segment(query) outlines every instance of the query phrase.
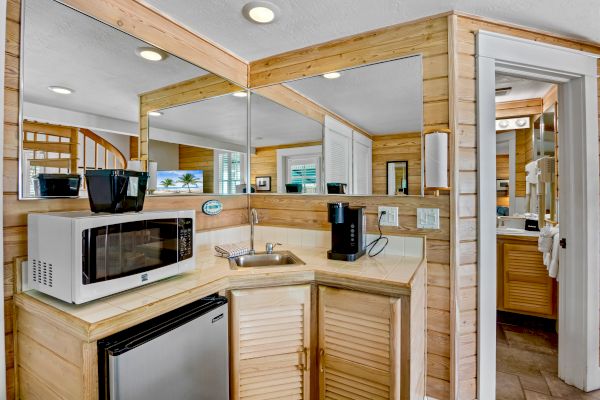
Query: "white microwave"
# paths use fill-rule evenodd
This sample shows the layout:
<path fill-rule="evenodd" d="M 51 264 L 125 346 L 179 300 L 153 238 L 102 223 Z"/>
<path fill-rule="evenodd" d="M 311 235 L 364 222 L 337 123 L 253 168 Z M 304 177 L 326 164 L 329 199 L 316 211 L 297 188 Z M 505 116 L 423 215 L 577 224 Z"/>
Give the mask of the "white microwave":
<path fill-rule="evenodd" d="M 88 212 L 74 212 L 35 214 L 28 214 L 28 242 L 27 287 L 47 294 L 64 301 L 79 304 L 160 280 L 195 268 L 194 236 L 195 232 L 195 212 L 191 210 L 181 211 L 157 211 L 116 214 L 95 214 Z"/>

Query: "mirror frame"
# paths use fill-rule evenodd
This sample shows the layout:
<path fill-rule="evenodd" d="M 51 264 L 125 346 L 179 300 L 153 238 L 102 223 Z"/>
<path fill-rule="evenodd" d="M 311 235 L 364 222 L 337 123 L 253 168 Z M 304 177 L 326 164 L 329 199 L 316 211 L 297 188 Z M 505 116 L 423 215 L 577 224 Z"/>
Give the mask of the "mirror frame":
<path fill-rule="evenodd" d="M 408 183 L 409 185 L 409 179 L 408 168 L 409 162 L 406 160 L 396 160 L 394 161 L 387 161 L 386 164 L 386 184 L 388 190 L 389 189 L 389 164 L 396 163 L 404 163 L 406 168 L 406 180 L 407 186 L 406 188 L 407 192 L 408 192 L 409 188 Z M 386 191 L 388 196 L 397 196 L 396 193 L 392 194 L 391 195 L 387 189 Z M 406 193 L 403 195 L 407 196 L 410 194 Z"/>

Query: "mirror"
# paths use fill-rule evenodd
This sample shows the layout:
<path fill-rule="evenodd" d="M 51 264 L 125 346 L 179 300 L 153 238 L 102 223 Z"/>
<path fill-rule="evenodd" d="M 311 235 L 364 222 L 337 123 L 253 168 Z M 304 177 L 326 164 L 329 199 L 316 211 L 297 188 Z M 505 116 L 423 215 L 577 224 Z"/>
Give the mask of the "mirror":
<path fill-rule="evenodd" d="M 271 177 L 271 192 L 284 193 L 314 193 L 370 195 L 375 194 L 395 194 L 422 195 L 422 148 L 423 84 L 421 56 L 410 57 L 337 71 L 327 74 L 291 81 L 254 90 L 251 100 L 251 142 L 258 155 L 262 150 L 259 144 L 270 124 L 276 123 L 267 116 L 259 117 L 265 97 L 287 109 L 287 113 L 279 111 L 277 121 L 278 125 L 296 110 L 295 119 L 313 120 L 314 131 L 310 137 L 308 131 L 301 132 L 290 128 L 297 123 L 282 124 L 287 128 L 279 131 L 277 142 L 273 141 L 267 146 L 270 153 L 263 158 L 251 156 L 252 183 L 257 178 L 266 185 Z M 388 167 L 390 162 L 406 175 L 397 182 L 407 186 L 400 191 L 389 191 Z M 322 129 L 322 140 L 317 142 L 317 123 Z M 268 156 L 272 166 L 266 168 Z M 258 126 L 257 119 L 261 119 L 262 126 Z"/>
<path fill-rule="evenodd" d="M 387 161 L 387 173 L 386 177 L 387 185 L 387 195 L 408 195 L 408 161 Z"/>
<path fill-rule="evenodd" d="M 149 117 L 149 172 L 156 171 L 156 183 L 149 188 L 152 194 L 160 195 L 210 193 L 214 194 L 237 194 L 246 192 L 247 144 L 247 92 L 241 91 L 152 112 Z"/>
<path fill-rule="evenodd" d="M 208 84 L 200 90 L 212 96 L 243 90 L 221 78 L 53 0 L 24 0 L 22 50 L 22 81 L 19 180 L 19 198 L 58 197 L 74 197 L 87 195 L 83 176 L 86 170 L 95 169 L 126 168 L 130 169 L 145 168 L 145 161 L 151 158 L 148 149 L 146 109 L 141 110 L 141 100 L 144 94 L 156 95 L 158 90 L 200 80 Z M 149 100 L 153 107 L 166 108 L 175 105 L 172 98 L 155 96 Z M 156 146 L 152 155 L 158 160 L 161 153 Z M 180 165 L 167 165 L 176 169 Z M 174 130 L 170 137 L 177 136 Z M 187 104 L 193 100 L 185 99 Z"/>
<path fill-rule="evenodd" d="M 260 193 L 303 193 L 318 194 L 323 192 L 321 174 L 323 158 L 322 153 L 322 143 L 323 127 L 321 123 L 265 97 L 273 92 L 262 93 L 251 93 L 251 157 L 250 180 L 253 186 L 253 191 Z M 287 91 L 282 86 L 277 90 Z"/>

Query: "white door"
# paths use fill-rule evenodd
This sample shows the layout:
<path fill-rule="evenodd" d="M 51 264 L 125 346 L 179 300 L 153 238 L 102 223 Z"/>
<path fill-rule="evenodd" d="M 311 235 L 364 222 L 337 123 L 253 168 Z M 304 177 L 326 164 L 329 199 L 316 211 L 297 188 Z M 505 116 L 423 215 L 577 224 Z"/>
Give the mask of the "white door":
<path fill-rule="evenodd" d="M 352 165 L 353 189 L 352 194 L 368 195 L 372 194 L 372 140 L 357 132 L 353 131 L 353 150 Z"/>
<path fill-rule="evenodd" d="M 352 188 L 352 129 L 338 121 L 326 115 L 325 120 L 324 134 L 325 158 L 325 183 L 343 183 L 347 185 L 347 194 L 353 193 Z"/>

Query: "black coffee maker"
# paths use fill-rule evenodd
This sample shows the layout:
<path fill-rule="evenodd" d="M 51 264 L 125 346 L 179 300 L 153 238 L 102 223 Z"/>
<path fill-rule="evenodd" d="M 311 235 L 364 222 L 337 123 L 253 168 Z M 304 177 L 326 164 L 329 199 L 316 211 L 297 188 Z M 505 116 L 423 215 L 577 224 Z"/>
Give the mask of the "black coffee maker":
<path fill-rule="evenodd" d="M 327 254 L 329 259 L 348 261 L 354 261 L 365 254 L 366 246 L 366 217 L 364 211 L 364 207 L 351 208 L 347 202 L 338 202 L 334 203 L 328 203 L 328 219 L 332 226 L 331 230 L 332 238 L 332 248 Z"/>

